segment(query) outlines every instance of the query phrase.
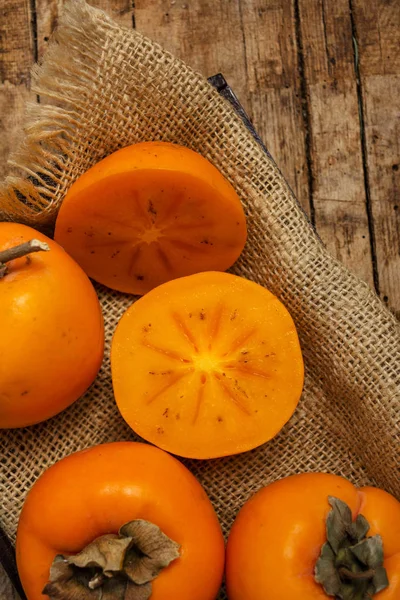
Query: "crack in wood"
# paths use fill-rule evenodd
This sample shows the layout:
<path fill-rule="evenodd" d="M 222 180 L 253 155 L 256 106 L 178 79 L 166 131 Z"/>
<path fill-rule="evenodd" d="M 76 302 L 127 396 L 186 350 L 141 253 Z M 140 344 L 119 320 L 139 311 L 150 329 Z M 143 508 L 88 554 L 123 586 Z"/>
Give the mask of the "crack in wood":
<path fill-rule="evenodd" d="M 366 209 L 368 224 L 368 228 L 370 240 L 371 254 L 374 287 L 377 294 L 380 295 L 380 288 L 375 235 L 369 179 L 368 158 L 368 153 L 365 129 L 364 100 L 364 93 L 360 71 L 359 63 L 357 33 L 353 8 L 353 0 L 349 0 L 350 19 L 352 32 L 354 55 L 354 64 L 356 79 L 357 96 L 358 102 L 360 130 L 361 148 L 363 172 L 366 202 Z"/>
<path fill-rule="evenodd" d="M 38 44 L 38 26 L 37 19 L 36 0 L 30 0 L 31 17 L 30 22 L 32 34 L 33 44 L 33 49 L 34 61 L 37 62 L 39 57 Z"/>
<path fill-rule="evenodd" d="M 313 165 L 311 147 L 311 138 L 312 134 L 311 127 L 311 120 L 306 78 L 305 71 L 305 62 L 302 35 L 301 30 L 300 15 L 299 0 L 294 0 L 294 14 L 298 61 L 298 67 L 300 82 L 300 89 L 302 105 L 302 112 L 305 137 L 305 147 L 307 170 L 307 177 L 309 198 L 310 214 L 310 220 L 314 228 L 316 222 L 314 200 L 313 196 L 314 188 Z"/>
<path fill-rule="evenodd" d="M 38 32 L 37 12 L 36 5 L 36 0 L 29 0 L 31 12 L 30 26 L 32 34 L 33 46 L 33 54 L 34 62 L 37 63 L 39 58 Z M 36 102 L 40 104 L 40 95 L 36 93 Z"/>
<path fill-rule="evenodd" d="M 327 58 L 328 70 L 328 71 L 331 76 L 331 62 L 330 51 L 328 46 L 327 33 L 326 21 L 325 8 L 325 0 L 322 0 L 321 10 L 322 22 L 323 26 L 324 42 L 325 50 Z"/>
<path fill-rule="evenodd" d="M 242 0 L 238 0 L 238 8 L 241 27 L 242 35 L 242 39 L 244 54 L 244 66 L 246 83 L 246 87 L 248 87 L 249 78 L 248 73 L 248 58 L 247 45 L 245 33 L 243 13 Z"/>

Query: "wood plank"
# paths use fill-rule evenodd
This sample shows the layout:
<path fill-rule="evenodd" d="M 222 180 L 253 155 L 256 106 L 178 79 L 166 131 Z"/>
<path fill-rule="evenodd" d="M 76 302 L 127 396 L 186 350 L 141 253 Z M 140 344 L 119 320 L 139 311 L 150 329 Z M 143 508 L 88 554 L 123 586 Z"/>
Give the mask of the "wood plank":
<path fill-rule="evenodd" d="M 309 176 L 305 146 L 306 134 L 303 112 L 301 88 L 302 84 L 299 61 L 299 49 L 297 43 L 295 16 L 295 5 L 293 1 L 281 0 L 240 0 L 246 60 L 246 86 L 249 96 L 249 107 L 256 127 L 306 212 L 310 214 Z"/>
<path fill-rule="evenodd" d="M 8 168 L 6 164 L 7 157 L 16 147 L 19 139 L 25 112 L 25 102 L 29 95 L 30 69 L 35 57 L 35 49 L 31 26 L 31 12 L 29 0 L 2 0 L 0 8 L 0 38 L 1 42 L 0 63 L 0 180 L 6 175 Z"/>
<path fill-rule="evenodd" d="M 284 0 L 238 0 L 231 2 L 204 0 L 184 1 L 136 0 L 136 22 L 139 29 L 207 75 L 221 70 L 235 89 L 303 205 L 308 209 L 308 179 L 301 100 L 293 4 Z M 371 256 L 369 246 L 368 219 L 364 210 L 365 194 L 360 167 L 360 152 L 353 150 L 360 144 L 357 126 L 352 59 L 350 13 L 343 0 L 335 4 L 320 0 L 298 0 L 309 106 L 313 191 L 318 229 L 331 251 L 368 281 L 372 282 Z M 396 123 L 395 102 L 379 93 L 382 74 L 392 77 L 388 88 L 392 98 L 398 93 L 398 80 L 393 79 L 392 72 L 399 73 L 397 48 L 398 44 L 398 2 L 382 0 L 378 7 L 367 6 L 366 0 L 356 0 L 354 13 L 357 29 L 361 22 L 360 67 L 364 89 L 364 112 L 372 124 L 366 123 L 366 147 L 368 151 L 368 180 L 372 189 L 371 177 L 379 181 L 371 201 L 382 295 L 396 311 L 400 303 L 398 256 L 398 193 L 392 182 L 398 178 L 397 160 L 386 150 L 399 140 L 391 124 Z M 23 111 L 25 97 L 7 84 L 2 86 L 0 104 L 11 107 L 11 111 L 2 111 L 0 157 L 9 152 L 22 121 L 17 112 Z M 40 52 L 44 49 L 47 39 L 56 23 L 62 0 L 38 0 L 38 37 Z M 98 4 L 127 26 L 131 25 L 133 9 L 130 0 L 96 0 Z M 14 17 L 24 7 L 26 21 L 29 8 L 26 0 L 7 0 L 7 5 L 15 5 L 13 24 L 6 29 L 17 44 L 13 51 L 18 53 L 21 27 Z M 8 70 L 25 63 L 16 57 L 8 65 Z M 383 61 L 385 51 L 392 59 Z M 381 177 L 382 167 L 385 171 L 384 182 Z M 384 201 L 390 196 L 390 207 Z"/>
<path fill-rule="evenodd" d="M 378 0 L 374 3 L 363 0 L 353 0 L 354 32 L 358 48 L 361 100 L 365 129 L 365 157 L 368 180 L 370 205 L 373 223 L 380 295 L 392 311 L 400 318 L 400 110 L 399 106 L 400 88 L 400 3 L 396 0 Z"/>
<path fill-rule="evenodd" d="M 52 32 L 57 25 L 59 15 L 65 0 L 36 0 L 37 26 L 38 50 L 39 56 L 42 56 L 50 36 Z M 89 0 L 89 4 L 105 11 L 119 24 L 130 28 L 133 24 L 133 6 L 134 2 L 131 0 Z"/>
<path fill-rule="evenodd" d="M 8 171 L 7 160 L 13 150 L 17 148 L 18 142 L 22 136 L 22 129 L 24 118 L 26 103 L 31 95 L 29 90 L 25 84 L 16 85 L 6 81 L 0 84 L 0 181 L 6 176 Z"/>
<path fill-rule="evenodd" d="M 3 600 L 20 600 L 19 596 L 12 585 L 5 572 L 0 562 L 0 598 Z"/>
<path fill-rule="evenodd" d="M 236 0 L 232 2 L 221 0 L 179 0 L 168 2 L 164 0 L 135 0 L 135 21 L 137 29 L 160 44 L 166 49 L 189 64 L 192 68 L 208 76 L 222 72 L 241 100 L 246 94 L 245 58 L 239 4 Z"/>
<path fill-rule="evenodd" d="M 298 66 L 293 3 L 284 0 L 238 0 L 227 2 L 223 0 L 178 0 L 167 3 L 163 0 L 135 0 L 135 19 L 137 29 L 157 42 L 207 77 L 221 71 L 248 113 L 260 135 L 266 143 L 303 206 L 309 213 L 307 171 L 299 80 L 297 76 Z"/>
<path fill-rule="evenodd" d="M 373 285 L 373 267 L 362 158 L 362 150 L 356 77 L 354 65 L 354 56 L 351 19 L 348 0 L 338 0 L 332 3 L 325 0 L 299 0 L 300 31 L 304 56 L 304 65 L 310 132 L 310 149 L 313 185 L 313 203 L 317 230 L 330 251 L 362 279 Z"/>
<path fill-rule="evenodd" d="M 20 138 L 25 111 L 25 104 L 30 94 L 29 90 L 30 82 L 30 69 L 36 53 L 31 24 L 32 14 L 29 0 L 1 0 L 0 7 L 0 181 L 6 176 L 8 169 L 6 162 L 9 155 L 16 148 Z M 0 563 L 0 598 L 7 600 L 19 600 L 19 598 Z"/>

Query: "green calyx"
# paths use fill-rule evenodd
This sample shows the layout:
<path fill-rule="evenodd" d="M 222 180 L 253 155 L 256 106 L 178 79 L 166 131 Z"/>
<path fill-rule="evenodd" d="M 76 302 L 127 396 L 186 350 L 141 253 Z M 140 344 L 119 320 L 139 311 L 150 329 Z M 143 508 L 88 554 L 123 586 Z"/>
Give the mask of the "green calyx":
<path fill-rule="evenodd" d="M 334 497 L 327 498 L 332 509 L 328 515 L 326 525 L 327 541 L 322 547 L 320 555 L 315 567 L 315 581 L 322 585 L 327 595 L 332 596 L 338 600 L 370 600 L 376 594 L 386 588 L 389 584 L 386 571 L 383 565 L 384 560 L 383 543 L 380 535 L 366 537 L 370 527 L 364 516 L 358 515 L 355 521 L 352 520 L 352 513 L 346 503 Z"/>
<path fill-rule="evenodd" d="M 84 548 L 79 554 L 72 556 L 56 556 L 51 567 L 49 580 L 42 593 L 52 600 L 149 600 L 152 593 L 152 582 L 164 568 L 180 556 L 180 546 L 169 538 L 155 525 L 143 520 L 134 520 L 121 527 L 118 535 L 112 534 L 101 536 Z"/>

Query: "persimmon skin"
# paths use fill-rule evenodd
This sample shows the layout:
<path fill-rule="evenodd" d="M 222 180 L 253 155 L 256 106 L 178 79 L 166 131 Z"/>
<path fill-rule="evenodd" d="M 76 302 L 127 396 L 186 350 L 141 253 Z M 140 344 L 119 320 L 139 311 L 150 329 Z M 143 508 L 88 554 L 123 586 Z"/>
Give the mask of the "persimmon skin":
<path fill-rule="evenodd" d="M 112 375 L 115 398 L 121 414 L 133 430 L 143 438 L 168 451 L 181 456 L 200 459 L 220 457 L 250 450 L 273 438 L 293 414 L 302 393 L 304 371 L 302 354 L 294 322 L 286 308 L 271 292 L 249 280 L 226 273 L 205 272 L 168 282 L 150 292 L 131 306 L 121 318 L 113 338 L 111 350 Z"/>
<path fill-rule="evenodd" d="M 169 537 L 181 545 L 181 556 L 164 569 L 153 583 L 152 600 L 215 600 L 222 580 L 224 565 L 224 543 L 220 526 L 212 506 L 200 483 L 180 462 L 168 454 L 150 445 L 132 442 L 115 442 L 94 447 L 71 455 L 52 466 L 37 480 L 28 495 L 21 513 L 17 535 L 16 549 L 18 570 L 28 600 L 43 600 L 41 592 L 48 580 L 50 565 L 56 555 L 77 553 L 97 537 L 109 533 L 116 533 L 123 524 L 135 519 L 144 519 L 156 524 Z"/>
<path fill-rule="evenodd" d="M 94 289 L 86 274 L 58 244 L 35 230 L 21 224 L 2 222 L 0 226 L 0 251 L 13 247 L 35 238 L 49 245 L 50 251 L 34 253 L 7 263 L 8 272 L 0 281 L 0 429 L 22 427 L 43 421 L 62 411 L 80 397 L 94 380 L 102 362 L 104 346 L 104 329 L 101 308 Z"/>
<path fill-rule="evenodd" d="M 400 503 L 392 496 L 377 488 L 357 488 L 344 478 L 331 474 L 310 473 L 286 477 L 258 491 L 242 508 L 233 525 L 228 539 L 226 559 L 226 579 L 229 600 L 326 600 L 330 598 L 314 579 L 314 567 L 326 538 L 326 518 L 331 509 L 327 496 L 337 497 L 347 503 L 355 517 L 361 512 L 371 524 L 369 535 L 382 534 L 385 558 L 384 565 L 387 570 L 390 586 L 377 595 L 378 600 L 397 600 L 400 596 L 400 539 L 398 535 L 400 524 Z"/>
<path fill-rule="evenodd" d="M 244 247 L 247 235 L 245 215 L 239 198 L 231 184 L 211 163 L 199 154 L 185 147 L 165 142 L 143 142 L 120 149 L 93 166 L 72 185 L 61 206 L 56 223 L 55 238 L 74 258 L 91 278 L 111 288 L 124 292 L 141 295 L 168 280 L 206 270 L 226 270 L 236 261 Z"/>

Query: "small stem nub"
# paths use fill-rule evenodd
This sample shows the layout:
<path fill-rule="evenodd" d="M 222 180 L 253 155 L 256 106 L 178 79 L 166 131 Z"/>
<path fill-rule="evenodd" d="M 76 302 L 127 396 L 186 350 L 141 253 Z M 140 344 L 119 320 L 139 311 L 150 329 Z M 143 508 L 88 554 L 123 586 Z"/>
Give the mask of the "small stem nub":
<path fill-rule="evenodd" d="M 0 252 L 0 279 L 6 275 L 8 271 L 7 263 L 11 261 L 28 255 L 35 252 L 44 251 L 49 251 L 50 249 L 49 245 L 46 243 L 36 239 L 31 240 L 23 243 L 14 247 L 9 248 Z"/>
<path fill-rule="evenodd" d="M 341 576 L 345 579 L 352 580 L 369 580 L 374 577 L 376 573 L 376 569 L 371 569 L 359 572 L 354 572 L 350 570 L 345 567 L 341 567 L 338 571 L 340 576 Z"/>
<path fill-rule="evenodd" d="M 106 580 L 107 579 L 103 573 L 98 573 L 89 581 L 88 585 L 89 589 L 94 590 L 102 586 Z"/>

